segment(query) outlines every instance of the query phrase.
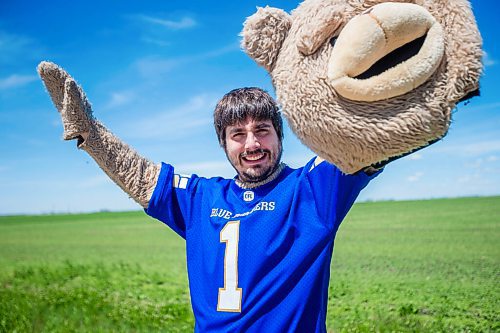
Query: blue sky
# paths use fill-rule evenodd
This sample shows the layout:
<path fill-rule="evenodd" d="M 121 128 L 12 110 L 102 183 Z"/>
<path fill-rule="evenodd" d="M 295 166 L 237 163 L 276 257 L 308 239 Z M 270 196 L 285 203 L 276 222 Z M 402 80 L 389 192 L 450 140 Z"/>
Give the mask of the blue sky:
<path fill-rule="evenodd" d="M 217 100 L 230 89 L 243 86 L 261 86 L 274 94 L 269 75 L 239 49 L 239 33 L 245 18 L 254 13 L 256 6 L 275 6 L 288 11 L 297 6 L 298 2 L 283 1 L 85 1 L 44 1 L 2 0 L 0 7 L 0 215 L 22 213 L 79 212 L 106 210 L 129 210 L 140 208 L 109 180 L 89 156 L 76 148 L 76 143 L 63 141 L 60 119 L 36 73 L 36 65 L 44 59 L 56 62 L 70 72 L 84 88 L 93 106 L 95 115 L 115 133 L 145 156 L 156 162 L 165 161 L 174 165 L 179 172 L 211 176 L 233 177 L 234 173 L 218 145 L 211 121 L 212 110 Z M 475 98 L 467 105 L 458 106 L 448 135 L 440 143 L 393 163 L 362 193 L 359 200 L 412 199 L 500 194 L 500 100 L 497 79 L 500 73 L 498 6 L 496 2 L 475 0 L 472 4 L 484 41 L 485 69 L 481 84 L 481 97 Z M 314 155 L 286 130 L 284 161 L 295 167 L 302 165 Z"/>

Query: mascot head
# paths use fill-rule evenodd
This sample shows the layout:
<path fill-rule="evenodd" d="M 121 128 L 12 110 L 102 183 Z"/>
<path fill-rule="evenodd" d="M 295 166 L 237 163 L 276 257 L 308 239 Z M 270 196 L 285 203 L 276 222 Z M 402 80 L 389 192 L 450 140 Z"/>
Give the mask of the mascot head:
<path fill-rule="evenodd" d="M 365 167 L 417 149 L 442 138 L 447 132 L 451 118 L 451 112 L 457 102 L 477 93 L 481 67 L 481 40 L 469 2 L 462 0 L 420 0 L 391 2 L 371 0 L 306 0 L 290 14 L 274 7 L 258 8 L 257 12 L 246 20 L 242 34 L 242 46 L 246 53 L 270 73 L 278 100 L 291 128 L 301 141 L 321 157 L 333 163 L 346 173 L 353 173 Z"/>

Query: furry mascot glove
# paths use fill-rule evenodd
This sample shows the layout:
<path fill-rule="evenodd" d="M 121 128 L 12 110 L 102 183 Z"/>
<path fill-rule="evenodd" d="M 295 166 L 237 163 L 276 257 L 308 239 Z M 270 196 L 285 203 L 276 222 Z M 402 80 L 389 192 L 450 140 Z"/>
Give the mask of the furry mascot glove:
<path fill-rule="evenodd" d="M 97 163 L 103 171 L 133 199 L 143 207 L 147 207 L 155 187 L 161 167 L 142 157 L 134 150 L 114 135 L 103 125 L 93 117 L 91 106 L 81 88 L 69 74 L 61 68 L 51 62 L 41 62 L 38 67 L 38 72 L 44 83 L 55 105 L 61 116 L 64 129 L 63 140 L 77 139 L 77 146 L 87 152 Z"/>
<path fill-rule="evenodd" d="M 446 134 L 451 120 L 451 113 L 457 102 L 477 93 L 481 71 L 482 43 L 469 2 L 465 0 L 397 0 L 391 2 L 380 0 L 305 0 L 290 14 L 276 8 L 258 8 L 257 12 L 246 20 L 242 33 L 242 47 L 249 56 L 270 73 L 278 100 L 291 128 L 301 141 L 321 157 L 333 163 L 346 173 L 354 173 L 370 165 L 380 166 L 389 161 L 436 142 Z"/>

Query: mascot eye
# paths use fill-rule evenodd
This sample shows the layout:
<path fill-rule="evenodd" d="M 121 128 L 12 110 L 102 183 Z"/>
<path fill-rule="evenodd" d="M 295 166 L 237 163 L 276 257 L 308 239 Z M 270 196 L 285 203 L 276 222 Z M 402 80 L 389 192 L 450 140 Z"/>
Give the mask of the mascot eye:
<path fill-rule="evenodd" d="M 335 44 L 337 40 L 338 36 L 335 36 L 331 38 L 329 42 L 332 47 L 336 45 Z"/>

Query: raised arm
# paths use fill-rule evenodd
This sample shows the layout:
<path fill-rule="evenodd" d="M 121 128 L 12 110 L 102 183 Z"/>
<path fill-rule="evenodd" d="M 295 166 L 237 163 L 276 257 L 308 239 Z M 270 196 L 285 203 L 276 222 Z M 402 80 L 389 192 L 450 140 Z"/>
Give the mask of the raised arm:
<path fill-rule="evenodd" d="M 157 181 L 161 166 L 156 164 L 141 156 L 133 149 L 113 134 L 93 116 L 91 106 L 81 88 L 67 72 L 55 64 L 48 62 L 41 62 L 38 66 L 38 72 L 44 83 L 55 105 L 61 116 L 64 128 L 63 139 L 68 140 L 77 139 L 77 147 L 87 152 L 97 163 L 104 172 L 133 199 L 143 207 L 147 207 Z"/>

